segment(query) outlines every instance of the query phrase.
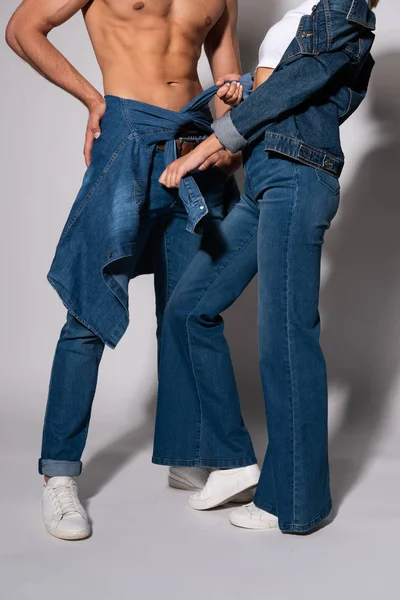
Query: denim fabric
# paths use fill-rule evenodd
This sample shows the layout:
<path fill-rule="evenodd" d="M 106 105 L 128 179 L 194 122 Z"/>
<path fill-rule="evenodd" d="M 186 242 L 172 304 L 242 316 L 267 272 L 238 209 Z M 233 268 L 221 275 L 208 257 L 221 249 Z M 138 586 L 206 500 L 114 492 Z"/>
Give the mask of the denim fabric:
<path fill-rule="evenodd" d="M 202 221 L 202 235 L 192 235 L 187 232 L 187 212 L 177 191 L 165 188 L 159 184 L 158 179 L 165 167 L 165 159 L 163 151 L 157 151 L 152 162 L 146 194 L 142 198 L 137 197 L 140 222 L 136 239 L 135 261 L 140 262 L 144 253 L 151 255 L 155 278 L 156 311 L 157 317 L 157 334 L 160 338 L 164 309 L 169 297 L 192 259 L 201 247 L 216 257 L 222 250 L 222 241 L 219 237 L 219 223 L 226 215 L 232 204 L 238 200 L 238 190 L 234 180 L 229 180 L 217 167 L 208 172 L 194 174 L 194 179 L 204 195 L 209 210 L 207 215 Z M 69 313 L 57 346 L 52 372 L 44 427 L 41 458 L 39 462 L 39 473 L 51 476 L 64 475 L 75 476 L 80 474 L 82 466 L 81 457 L 85 445 L 97 380 L 99 364 L 104 350 L 104 342 Z M 108 139 L 109 131 L 107 127 L 104 140 Z M 135 269 L 137 264 L 131 263 L 130 268 Z M 125 267 L 121 265 L 121 277 Z"/>
<path fill-rule="evenodd" d="M 139 273 L 152 271 L 152 258 L 146 250 L 138 263 L 137 258 L 143 204 L 147 197 L 149 177 L 158 142 L 165 142 L 164 167 L 176 158 L 176 145 L 174 141 L 182 127 L 190 125 L 207 135 L 211 132 L 211 114 L 207 105 L 218 89 L 215 85 L 195 98 L 179 112 L 172 111 L 135 101 L 111 96 L 106 97 L 107 108 L 101 123 L 102 134 L 94 143 L 91 163 L 85 175 L 81 188 L 62 233 L 48 277 L 70 313 L 111 347 L 115 347 L 127 328 L 129 320 L 128 299 L 128 281 Z M 187 213 L 187 227 L 190 232 L 201 232 L 200 223 L 209 211 L 205 191 L 190 174 L 180 183 L 179 196 Z"/>
<path fill-rule="evenodd" d="M 311 15 L 302 17 L 296 38 L 292 42 L 272 76 L 251 95 L 249 99 L 213 124 L 214 131 L 223 145 L 235 153 L 249 142 L 257 140 L 265 134 L 265 149 L 277 152 L 327 172 L 338 177 L 343 167 L 344 159 L 339 136 L 339 127 L 357 108 L 365 96 L 374 62 L 370 53 L 374 39 L 375 17 L 365 0 L 321 0 Z"/>
<path fill-rule="evenodd" d="M 296 532 L 308 531 L 331 511 L 329 479 L 327 432 L 327 383 L 325 363 L 319 341 L 320 325 L 318 309 L 321 251 L 325 233 L 337 211 L 339 200 L 339 183 L 335 177 L 315 168 L 265 152 L 262 142 L 247 148 L 245 169 L 246 181 L 245 194 L 220 227 L 227 250 L 215 260 L 201 250 L 188 268 L 172 295 L 165 312 L 161 347 L 160 378 L 153 461 L 159 464 L 225 467 L 237 465 L 238 457 L 252 457 L 252 447 L 240 413 L 239 402 L 229 350 L 224 335 L 224 324 L 220 314 L 232 304 L 256 274 L 258 262 L 259 280 L 259 342 L 260 364 L 268 425 L 269 446 L 255 500 L 256 505 L 278 516 L 281 530 Z"/>

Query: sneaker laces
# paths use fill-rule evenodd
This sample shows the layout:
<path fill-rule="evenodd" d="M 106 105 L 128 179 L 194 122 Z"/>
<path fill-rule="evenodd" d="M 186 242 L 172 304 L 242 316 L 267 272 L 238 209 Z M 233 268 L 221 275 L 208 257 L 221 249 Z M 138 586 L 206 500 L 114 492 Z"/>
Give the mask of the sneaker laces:
<path fill-rule="evenodd" d="M 85 512 L 78 498 L 74 489 L 69 486 L 58 486 L 50 489 L 51 497 L 54 503 L 57 507 L 61 513 L 63 517 L 76 513 L 85 518 Z"/>

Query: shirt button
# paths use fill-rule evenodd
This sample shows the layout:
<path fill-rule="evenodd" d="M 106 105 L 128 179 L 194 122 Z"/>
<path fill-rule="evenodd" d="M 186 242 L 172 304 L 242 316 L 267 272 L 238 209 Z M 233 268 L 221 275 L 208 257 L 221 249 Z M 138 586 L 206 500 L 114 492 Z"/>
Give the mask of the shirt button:
<path fill-rule="evenodd" d="M 108 255 L 109 258 L 112 258 L 113 256 L 113 252 L 110 252 Z"/>
<path fill-rule="evenodd" d="M 204 208 L 204 205 L 201 205 L 200 208 L 200 210 L 204 210 L 205 206 Z"/>

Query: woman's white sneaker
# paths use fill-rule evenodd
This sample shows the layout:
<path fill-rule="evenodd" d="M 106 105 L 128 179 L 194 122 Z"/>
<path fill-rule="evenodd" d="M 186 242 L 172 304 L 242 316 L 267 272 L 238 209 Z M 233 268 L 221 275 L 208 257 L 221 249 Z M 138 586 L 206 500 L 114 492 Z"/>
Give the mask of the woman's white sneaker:
<path fill-rule="evenodd" d="M 230 513 L 229 518 L 229 522 L 233 525 L 237 527 L 256 530 L 266 530 L 278 528 L 278 518 L 275 516 L 259 508 L 253 503 L 237 508 Z"/>
<path fill-rule="evenodd" d="M 193 492 L 202 490 L 206 483 L 211 471 L 209 468 L 197 467 L 169 467 L 169 475 L 168 479 L 170 487 Z"/>
<path fill-rule="evenodd" d="M 212 471 L 203 490 L 190 496 L 188 502 L 190 507 L 196 510 L 207 510 L 237 500 L 238 495 L 245 493 L 252 493 L 252 490 L 257 486 L 260 475 L 260 470 L 257 464 L 235 469 L 218 470 Z"/>
<path fill-rule="evenodd" d="M 43 518 L 47 531 L 52 535 L 58 538 L 66 540 L 79 540 L 89 537 L 91 533 L 91 527 L 85 510 L 79 500 L 77 492 L 77 485 L 73 478 L 69 477 L 52 477 L 44 484 L 43 489 L 42 503 L 43 511 Z"/>
<path fill-rule="evenodd" d="M 170 487 L 177 489 L 193 492 L 201 491 L 204 487 L 210 474 L 214 469 L 202 467 L 170 467 L 169 470 L 168 482 Z M 241 504 L 245 504 L 252 501 L 254 494 L 252 490 L 245 490 L 230 501 Z"/>

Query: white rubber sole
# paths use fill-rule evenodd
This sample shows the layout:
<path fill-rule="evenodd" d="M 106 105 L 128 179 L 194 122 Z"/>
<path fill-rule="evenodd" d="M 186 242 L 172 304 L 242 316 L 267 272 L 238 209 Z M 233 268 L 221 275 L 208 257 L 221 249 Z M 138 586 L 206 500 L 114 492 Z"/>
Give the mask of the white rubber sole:
<path fill-rule="evenodd" d="M 244 506 L 240 508 L 237 508 L 230 513 L 228 517 L 230 524 L 236 527 L 251 530 L 264 531 L 266 530 L 277 529 L 279 526 L 278 518 L 271 514 L 263 511 L 258 512 L 254 518 L 251 517 L 252 514 L 254 517 L 254 510 L 249 510 L 249 506 Z M 250 509 L 254 508 L 250 504 Z M 256 518 L 260 516 L 265 518 Z"/>
<path fill-rule="evenodd" d="M 45 524 L 46 529 L 49 534 L 59 539 L 70 541 L 76 541 L 86 539 L 91 536 L 92 532 L 90 526 L 87 530 L 76 532 L 60 532 L 56 530 L 51 529 L 51 527 Z"/>
<path fill-rule="evenodd" d="M 200 492 L 202 488 L 197 487 L 189 484 L 183 480 L 177 479 L 170 475 L 168 481 L 170 487 L 176 489 L 193 492 Z M 254 497 L 254 487 L 250 489 L 241 492 L 230 499 L 230 502 L 235 503 L 242 504 L 246 504 L 252 501 Z"/>
<path fill-rule="evenodd" d="M 250 502 L 253 498 L 254 492 L 256 485 L 252 485 L 238 493 L 228 496 L 220 496 L 212 498 L 202 499 L 195 499 L 191 496 L 189 497 L 188 502 L 190 508 L 200 511 L 204 511 L 219 507 L 229 503 L 241 503 L 239 504 L 247 503 L 250 497 Z M 245 502 L 242 502 L 243 498 L 245 498 Z"/>
<path fill-rule="evenodd" d="M 263 521 L 250 520 L 230 515 L 229 520 L 230 524 L 236 527 L 249 530 L 262 531 L 268 531 L 279 528 L 278 521 L 272 521 L 261 522 Z"/>
<path fill-rule="evenodd" d="M 169 486 L 172 488 L 177 489 L 194 492 L 201 491 L 201 490 L 202 489 L 192 485 L 183 479 L 173 477 L 173 476 L 169 475 L 168 480 Z"/>

